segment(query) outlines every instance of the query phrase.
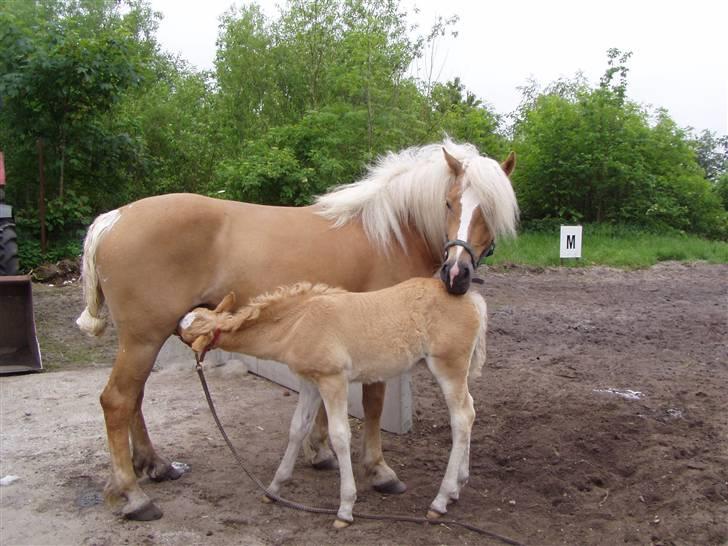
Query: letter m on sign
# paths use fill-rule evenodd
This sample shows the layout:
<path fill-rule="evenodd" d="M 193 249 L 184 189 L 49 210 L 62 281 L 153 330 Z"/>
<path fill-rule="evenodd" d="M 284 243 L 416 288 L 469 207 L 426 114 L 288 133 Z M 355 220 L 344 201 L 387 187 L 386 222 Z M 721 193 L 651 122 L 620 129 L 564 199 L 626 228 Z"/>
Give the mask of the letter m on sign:
<path fill-rule="evenodd" d="M 561 226 L 560 249 L 560 258 L 581 258 L 582 234 L 582 226 Z"/>

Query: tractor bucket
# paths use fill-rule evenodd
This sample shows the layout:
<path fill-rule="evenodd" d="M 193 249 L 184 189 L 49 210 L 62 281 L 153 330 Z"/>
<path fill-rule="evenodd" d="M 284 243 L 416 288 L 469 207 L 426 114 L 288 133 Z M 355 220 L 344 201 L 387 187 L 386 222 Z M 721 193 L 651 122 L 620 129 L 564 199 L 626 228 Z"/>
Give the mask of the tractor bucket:
<path fill-rule="evenodd" d="M 29 276 L 0 276 L 0 374 L 21 373 L 39 371 L 43 368 L 36 332 L 33 309 L 31 280 Z"/>

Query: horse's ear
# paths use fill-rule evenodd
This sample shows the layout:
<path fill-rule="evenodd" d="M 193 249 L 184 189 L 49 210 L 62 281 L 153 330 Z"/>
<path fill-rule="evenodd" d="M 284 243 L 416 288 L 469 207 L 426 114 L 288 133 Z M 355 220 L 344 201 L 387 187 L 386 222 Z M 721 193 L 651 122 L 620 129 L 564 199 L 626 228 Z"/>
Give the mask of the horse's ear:
<path fill-rule="evenodd" d="M 192 350 L 199 354 L 203 352 L 208 346 L 212 341 L 213 337 L 213 333 L 208 333 L 199 336 L 193 341 L 191 345 Z"/>
<path fill-rule="evenodd" d="M 218 305 L 215 310 L 216 313 L 220 313 L 223 312 L 228 311 L 234 307 L 236 302 L 236 297 L 234 292 L 229 292 Z"/>
<path fill-rule="evenodd" d="M 453 173 L 456 177 L 462 174 L 463 170 L 462 163 L 449 153 L 445 147 L 442 148 L 447 163 Z"/>
<path fill-rule="evenodd" d="M 516 162 L 516 156 L 514 151 L 511 151 L 505 161 L 501 165 L 501 167 L 507 176 L 510 176 L 515 168 Z"/>

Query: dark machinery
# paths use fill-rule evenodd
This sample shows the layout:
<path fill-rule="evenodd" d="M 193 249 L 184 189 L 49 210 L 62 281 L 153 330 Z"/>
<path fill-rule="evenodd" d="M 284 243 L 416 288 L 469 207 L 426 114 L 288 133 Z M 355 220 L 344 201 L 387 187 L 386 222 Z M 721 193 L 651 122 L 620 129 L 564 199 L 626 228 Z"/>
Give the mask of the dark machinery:
<path fill-rule="evenodd" d="M 33 310 L 31 277 L 24 275 L 18 275 L 19 262 L 16 230 L 11 206 L 5 203 L 5 187 L 6 181 L 3 155 L 0 151 L 0 374 L 18 373 L 42 370 L 42 362 L 37 338 Z"/>

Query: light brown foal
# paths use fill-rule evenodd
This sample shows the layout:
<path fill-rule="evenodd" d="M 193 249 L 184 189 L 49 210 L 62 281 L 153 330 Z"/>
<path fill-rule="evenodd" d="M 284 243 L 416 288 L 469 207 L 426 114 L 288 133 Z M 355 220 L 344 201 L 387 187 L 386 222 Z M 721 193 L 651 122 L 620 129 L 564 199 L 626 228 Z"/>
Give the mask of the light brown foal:
<path fill-rule="evenodd" d="M 297 284 L 254 299 L 246 306 L 234 313 L 235 296 L 231 293 L 213 310 L 198 308 L 185 315 L 178 327 L 179 334 L 198 354 L 215 347 L 284 362 L 301 378 L 299 400 L 290 426 L 288 447 L 268 490 L 278 494 L 282 485 L 290 479 L 303 439 L 311 428 L 322 399 L 327 412 L 329 434 L 340 468 L 340 505 L 335 526 L 344 527 L 353 521 L 352 513 L 356 491 L 350 456 L 350 429 L 347 416 L 348 384 L 354 380 L 366 384 L 387 380 L 411 368 L 419 362 L 425 362 L 441 386 L 450 414 L 452 445 L 449 461 L 439 492 L 431 504 L 427 517 L 434 518 L 447 512 L 447 505 L 458 497 L 469 476 L 469 451 L 471 430 L 475 416 L 473 401 L 468 389 L 468 375 L 479 375 L 485 358 L 486 304 L 479 294 L 471 292 L 463 296 L 450 295 L 438 279 L 414 278 L 392 287 L 368 293 L 350 293 L 323 285 Z"/>

